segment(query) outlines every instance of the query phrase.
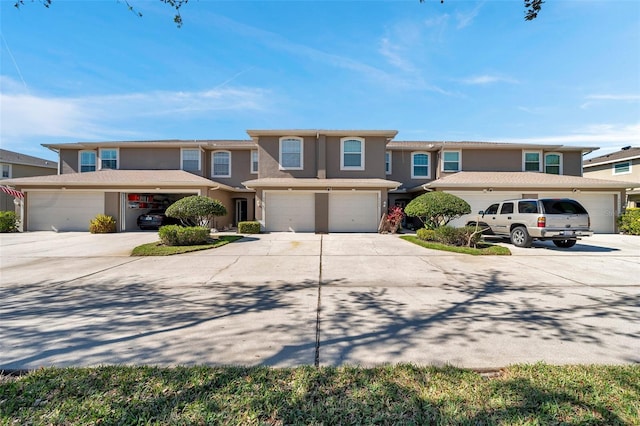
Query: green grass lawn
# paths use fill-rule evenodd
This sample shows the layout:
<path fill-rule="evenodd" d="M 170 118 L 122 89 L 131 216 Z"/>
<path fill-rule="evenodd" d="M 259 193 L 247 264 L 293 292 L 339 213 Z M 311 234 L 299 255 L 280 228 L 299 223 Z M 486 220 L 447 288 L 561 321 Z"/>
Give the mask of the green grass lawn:
<path fill-rule="evenodd" d="M 490 425 L 494 424 L 513 425 L 640 425 L 640 366 L 554 366 L 543 364 L 510 366 L 490 376 L 451 367 L 420 367 L 406 364 L 373 368 L 346 367 L 332 368 L 303 367 L 280 369 L 264 367 L 186 367 L 166 368 L 109 366 L 94 368 L 40 369 L 22 376 L 0 376 L 0 424 L 66 425 L 83 424 L 147 424 L 152 425 L 231 424 L 243 425 L 340 424 Z"/>
<path fill-rule="evenodd" d="M 425 241 L 411 235 L 406 235 L 399 237 L 405 240 L 429 249 L 439 250 L 475 255 L 511 255 L 510 250 L 506 247 L 485 243 L 478 244 L 478 248 L 452 246 L 431 241 Z"/>
<path fill-rule="evenodd" d="M 167 246 L 159 242 L 148 243 L 135 247 L 132 251 L 131 256 L 165 256 L 185 253 L 216 248 L 237 240 L 243 238 L 242 236 L 230 235 L 222 235 L 206 244 L 186 246 Z"/>

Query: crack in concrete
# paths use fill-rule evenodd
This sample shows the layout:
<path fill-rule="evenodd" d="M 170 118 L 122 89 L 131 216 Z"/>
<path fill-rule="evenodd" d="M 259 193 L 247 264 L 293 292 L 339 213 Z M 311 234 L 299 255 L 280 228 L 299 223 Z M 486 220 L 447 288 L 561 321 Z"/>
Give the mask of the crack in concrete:
<path fill-rule="evenodd" d="M 322 274 L 323 247 L 323 237 L 324 236 L 320 235 L 320 242 L 319 265 L 318 290 L 316 313 L 316 335 L 315 348 L 314 365 L 317 369 L 320 363 L 320 331 L 321 309 L 321 296 Z"/>

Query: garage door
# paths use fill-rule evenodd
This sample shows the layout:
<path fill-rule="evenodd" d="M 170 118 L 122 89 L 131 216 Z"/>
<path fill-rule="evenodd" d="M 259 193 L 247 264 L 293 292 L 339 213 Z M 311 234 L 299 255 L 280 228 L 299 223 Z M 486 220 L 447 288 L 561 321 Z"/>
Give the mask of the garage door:
<path fill-rule="evenodd" d="M 29 231 L 49 230 L 68 231 L 88 231 L 89 223 L 97 214 L 104 213 L 104 192 L 59 192 L 29 192 L 27 196 L 28 221 L 27 226 Z"/>
<path fill-rule="evenodd" d="M 591 222 L 591 229 L 597 233 L 613 233 L 615 229 L 615 198 L 614 194 L 608 193 L 587 193 L 583 192 L 577 193 L 568 192 L 564 193 L 559 193 L 540 193 L 540 197 L 563 197 L 575 199 L 583 205 L 589 214 Z"/>
<path fill-rule="evenodd" d="M 379 206 L 379 193 L 373 192 L 343 191 L 345 192 L 334 191 L 329 194 L 329 232 L 377 232 L 381 214 Z"/>
<path fill-rule="evenodd" d="M 282 232 L 315 232 L 315 194 L 311 192 L 283 191 L 269 191 L 265 193 L 265 228 L 267 231 Z"/>

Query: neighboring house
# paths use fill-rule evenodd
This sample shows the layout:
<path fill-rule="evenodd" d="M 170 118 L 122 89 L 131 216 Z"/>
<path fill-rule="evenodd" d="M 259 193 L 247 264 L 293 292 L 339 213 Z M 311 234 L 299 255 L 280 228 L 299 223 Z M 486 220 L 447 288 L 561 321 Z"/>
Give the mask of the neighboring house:
<path fill-rule="evenodd" d="M 3 149 L 0 149 L 0 185 L 5 185 L 4 181 L 9 179 L 27 177 L 57 174 L 57 163 L 52 161 L 23 154 Z M 16 207 L 14 203 L 15 198 L 4 193 L 0 193 L 0 211 L 15 211 Z"/>
<path fill-rule="evenodd" d="M 145 141 L 131 142 L 86 142 L 44 145 L 60 154 L 60 175 L 37 178 L 10 179 L 9 183 L 26 194 L 23 214 L 25 230 L 86 230 L 90 219 L 100 212 L 115 216 L 119 231 L 137 230 L 136 217 L 152 208 L 162 208 L 187 195 L 197 194 L 219 199 L 227 207 L 228 215 L 216 219 L 215 228 L 224 229 L 245 220 L 258 220 L 265 231 L 323 232 L 376 232 L 383 214 L 391 206 L 403 206 L 425 191 L 444 190 L 459 195 L 470 203 L 474 212 L 502 199 L 526 196 L 548 196 L 571 197 L 580 200 L 591 213 L 593 227 L 598 232 L 615 232 L 615 218 L 619 214 L 627 183 L 582 178 L 582 155 L 598 148 L 551 145 L 474 142 L 395 142 L 396 130 L 289 130 L 248 130 L 250 140 Z"/>
<path fill-rule="evenodd" d="M 583 173 L 585 177 L 600 179 L 626 181 L 635 183 L 634 187 L 627 191 L 627 207 L 640 207 L 640 147 L 634 147 L 628 146 L 623 148 L 619 151 L 585 160 L 583 163 Z"/>

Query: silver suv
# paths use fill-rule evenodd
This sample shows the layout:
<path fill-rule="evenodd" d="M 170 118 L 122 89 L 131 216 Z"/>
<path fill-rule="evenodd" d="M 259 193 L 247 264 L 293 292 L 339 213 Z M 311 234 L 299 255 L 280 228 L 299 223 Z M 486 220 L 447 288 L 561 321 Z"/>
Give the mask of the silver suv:
<path fill-rule="evenodd" d="M 542 199 L 525 199 L 507 200 L 491 205 L 485 210 L 479 212 L 478 226 L 485 228 L 484 236 L 492 236 L 509 237 L 514 245 L 518 247 L 530 247 L 533 239 L 544 240 L 552 240 L 557 247 L 566 248 L 574 246 L 579 238 L 594 235 L 590 228 L 590 219 L 588 213 L 580 203 L 572 199 L 564 198 L 546 198 Z M 476 226 L 476 221 L 470 221 L 467 226 Z"/>

